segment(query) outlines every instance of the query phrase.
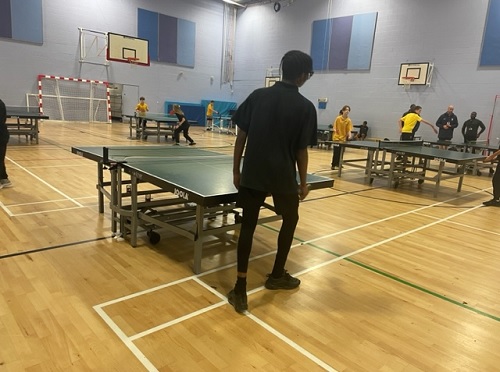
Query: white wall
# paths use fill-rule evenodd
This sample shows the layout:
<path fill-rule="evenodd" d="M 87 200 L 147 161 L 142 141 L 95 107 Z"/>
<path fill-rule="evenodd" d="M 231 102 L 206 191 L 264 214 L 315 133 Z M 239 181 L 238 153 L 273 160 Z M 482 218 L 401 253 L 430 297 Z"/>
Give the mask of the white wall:
<path fill-rule="evenodd" d="M 496 68 L 485 69 L 478 66 L 488 0 L 291 0 L 282 1 L 282 10 L 276 14 L 272 2 L 238 11 L 235 59 L 235 79 L 233 93 L 228 85 L 220 85 L 222 42 L 223 6 L 221 0 L 90 0 L 83 1 L 45 0 L 43 4 L 44 44 L 40 46 L 0 40 L 0 97 L 9 105 L 22 105 L 27 92 L 37 93 L 36 80 L 38 73 L 101 80 L 140 86 L 140 95 L 145 95 L 153 111 L 162 111 L 164 100 L 198 102 L 202 99 L 210 99 L 241 102 L 254 89 L 263 86 L 266 68 L 278 66 L 283 54 L 292 48 L 310 52 L 312 25 L 313 20 L 370 12 L 379 12 L 370 71 L 317 73 L 300 91 L 317 105 L 317 98 L 329 97 L 327 109 L 319 111 L 320 124 L 331 124 L 341 106 L 348 103 L 352 108 L 352 119 L 356 125 L 365 119 L 370 123 L 370 136 L 397 138 L 396 120 L 413 103 L 423 106 L 422 116 L 432 122 L 452 103 L 461 124 L 469 117 L 471 111 L 477 111 L 480 119 L 489 124 L 495 95 L 500 94 L 500 70 Z M 131 35 L 137 35 L 137 11 L 139 7 L 196 22 L 196 66 L 192 69 L 153 62 L 150 68 L 113 63 L 107 67 L 79 63 L 79 27 Z M 397 82 L 400 64 L 404 62 L 427 62 L 435 63 L 435 69 L 431 87 L 413 87 L 407 92 Z M 436 138 L 429 128 L 423 126 L 419 133 L 426 139 Z M 494 136 L 500 137 L 500 119 L 496 124 Z M 214 76 L 213 85 L 209 76 Z"/>
<path fill-rule="evenodd" d="M 460 123 L 469 118 L 471 111 L 478 111 L 478 118 L 488 125 L 490 120 L 495 95 L 500 93 L 500 69 L 482 69 L 478 67 L 481 44 L 488 4 L 488 0 L 389 0 L 379 1 L 357 0 L 339 0 L 330 2 L 325 0 L 296 0 L 275 14 L 272 4 L 251 7 L 239 12 L 236 59 L 237 71 L 235 89 L 239 101 L 256 85 L 262 86 L 266 68 L 278 65 L 281 57 L 287 50 L 296 49 L 310 52 L 312 22 L 316 20 L 370 12 L 378 12 L 378 16 L 371 69 L 366 72 L 338 72 L 318 73 L 301 88 L 301 92 L 316 104 L 318 98 L 328 97 L 329 101 L 326 110 L 319 110 L 320 124 L 330 124 L 345 103 L 352 107 L 351 117 L 356 125 L 366 119 L 369 123 L 371 136 L 395 138 L 399 136 L 396 125 L 397 119 L 413 103 L 423 106 L 422 117 L 434 123 L 450 104 L 454 104 Z M 433 62 L 435 68 L 431 87 L 413 87 L 408 91 L 397 85 L 400 64 L 406 62 Z M 426 125 L 419 132 L 424 138 L 434 139 L 435 135 Z M 493 136 L 500 137 L 500 120 Z"/>
<path fill-rule="evenodd" d="M 188 0 L 91 0 L 79 1 L 57 0 L 44 0 L 43 5 L 44 42 L 42 46 L 11 42 L 7 40 L 0 40 L 0 95 L 7 105 L 25 105 L 25 93 L 37 93 L 37 75 L 42 74 L 100 80 L 140 86 L 140 95 L 145 95 L 152 110 L 163 111 L 163 101 L 200 102 L 201 99 L 222 99 L 226 100 L 230 98 L 230 86 L 220 86 L 222 42 L 222 17 L 223 5 L 220 1 Z M 196 44 L 195 59 L 196 67 L 191 69 L 163 63 L 151 63 L 150 67 L 132 66 L 114 61 L 107 67 L 79 62 L 79 27 L 100 31 L 137 36 L 137 11 L 139 7 L 196 22 Z M 212 84 L 210 76 L 215 76 Z M 178 74 L 183 71 L 182 77 Z"/>

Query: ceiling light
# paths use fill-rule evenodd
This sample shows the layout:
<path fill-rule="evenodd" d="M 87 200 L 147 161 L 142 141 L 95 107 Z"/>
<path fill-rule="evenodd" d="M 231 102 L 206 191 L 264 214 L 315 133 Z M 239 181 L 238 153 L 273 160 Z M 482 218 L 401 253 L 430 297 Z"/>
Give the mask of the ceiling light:
<path fill-rule="evenodd" d="M 233 5 L 240 6 L 238 7 L 246 8 L 246 6 L 238 3 L 234 1 L 230 0 L 223 0 L 223 2 Z"/>

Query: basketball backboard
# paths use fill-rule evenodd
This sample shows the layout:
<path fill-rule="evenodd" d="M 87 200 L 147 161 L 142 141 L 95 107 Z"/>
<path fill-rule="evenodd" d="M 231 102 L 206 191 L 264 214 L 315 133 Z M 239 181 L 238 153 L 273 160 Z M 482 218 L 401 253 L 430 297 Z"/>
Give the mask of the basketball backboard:
<path fill-rule="evenodd" d="M 107 60 L 128 63 L 130 63 L 132 59 L 134 64 L 149 66 L 150 64 L 148 48 L 149 44 L 148 40 L 129 36 L 112 33 L 108 32 L 107 49 L 107 54 L 106 56 Z"/>
<path fill-rule="evenodd" d="M 403 63 L 400 65 L 400 69 L 398 85 L 408 85 L 408 77 L 411 81 L 411 85 L 430 85 L 430 80 L 432 73 L 432 65 L 428 62 L 423 63 Z"/>

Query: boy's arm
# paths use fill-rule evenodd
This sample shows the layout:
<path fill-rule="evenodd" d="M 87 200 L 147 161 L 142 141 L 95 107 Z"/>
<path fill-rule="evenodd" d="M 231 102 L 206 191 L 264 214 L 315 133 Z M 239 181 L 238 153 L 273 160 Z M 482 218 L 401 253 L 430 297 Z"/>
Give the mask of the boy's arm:
<path fill-rule="evenodd" d="M 437 134 L 437 130 L 433 124 L 427 121 L 422 118 L 421 121 L 422 122 L 430 126 L 435 133 Z"/>
<path fill-rule="evenodd" d="M 488 162 L 493 161 L 499 154 L 500 156 L 500 150 L 497 150 L 497 151 L 492 154 L 491 154 L 482 161 L 484 162 Z"/>
<path fill-rule="evenodd" d="M 303 149 L 299 149 L 296 154 L 298 172 L 299 172 L 300 185 L 299 186 L 299 196 L 300 200 L 305 199 L 309 192 L 309 189 L 307 183 L 307 179 L 308 157 L 308 152 L 307 147 Z"/>
<path fill-rule="evenodd" d="M 236 140 L 234 145 L 233 166 L 233 183 L 236 188 L 239 189 L 240 184 L 241 170 L 240 172 L 241 166 L 241 161 L 243 154 L 247 138 L 247 133 L 240 128 L 239 127 Z"/>

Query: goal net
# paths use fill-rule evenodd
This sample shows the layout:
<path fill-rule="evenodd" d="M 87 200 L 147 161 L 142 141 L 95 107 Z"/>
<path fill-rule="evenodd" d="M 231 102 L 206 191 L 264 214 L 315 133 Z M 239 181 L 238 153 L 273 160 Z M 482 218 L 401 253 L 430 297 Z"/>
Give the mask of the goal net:
<path fill-rule="evenodd" d="M 51 120 L 97 122 L 111 123 L 111 110 L 109 88 L 109 83 L 101 81 L 81 79 L 77 78 L 68 78 L 45 75 L 39 75 L 38 80 L 38 104 L 41 113 L 50 117 Z"/>

